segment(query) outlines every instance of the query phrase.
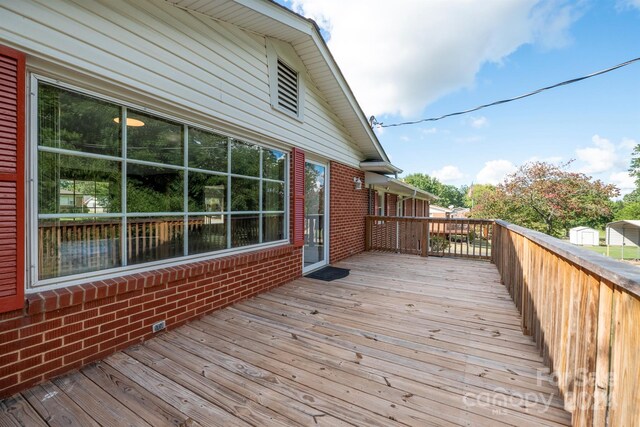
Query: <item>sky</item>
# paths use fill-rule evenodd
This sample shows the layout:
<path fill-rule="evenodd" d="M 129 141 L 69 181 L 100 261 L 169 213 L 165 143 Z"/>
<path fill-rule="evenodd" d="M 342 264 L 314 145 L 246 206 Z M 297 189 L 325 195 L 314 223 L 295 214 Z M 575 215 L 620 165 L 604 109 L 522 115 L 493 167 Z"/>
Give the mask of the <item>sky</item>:
<path fill-rule="evenodd" d="M 367 117 L 373 115 L 385 125 L 447 114 L 526 93 L 539 88 L 598 71 L 640 56 L 640 0 L 291 0 L 279 0 L 286 6 L 318 23 L 330 49 Z M 439 121 L 398 127 L 376 128 L 376 134 L 393 163 L 408 173 L 425 173 L 456 186 L 484 183 L 496 184 L 522 164 L 535 160 L 563 163 L 574 160 L 568 167 L 619 187 L 623 195 L 636 187 L 627 172 L 633 147 L 640 142 L 640 66 L 639 62 L 612 72 L 518 101 Z"/>

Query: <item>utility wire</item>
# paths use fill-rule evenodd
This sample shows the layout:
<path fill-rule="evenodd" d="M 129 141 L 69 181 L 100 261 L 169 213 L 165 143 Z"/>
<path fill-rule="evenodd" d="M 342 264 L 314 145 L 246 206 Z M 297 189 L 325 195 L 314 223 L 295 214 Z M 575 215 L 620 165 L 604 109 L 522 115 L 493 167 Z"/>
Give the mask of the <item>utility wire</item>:
<path fill-rule="evenodd" d="M 571 84 L 593 77 L 604 74 L 629 65 L 636 62 L 640 61 L 640 57 L 638 57 L 603 70 L 598 71 L 588 75 L 561 82 L 550 86 L 544 87 L 522 95 L 507 99 L 497 101 L 466 110 L 447 114 L 437 117 L 421 119 L 420 120 L 389 124 L 378 122 L 374 115 L 370 117 L 370 125 L 385 128 L 402 126 L 416 124 L 425 122 L 436 121 L 453 116 L 462 115 L 480 110 L 486 108 L 507 103 L 535 95 L 548 90 L 562 86 Z"/>

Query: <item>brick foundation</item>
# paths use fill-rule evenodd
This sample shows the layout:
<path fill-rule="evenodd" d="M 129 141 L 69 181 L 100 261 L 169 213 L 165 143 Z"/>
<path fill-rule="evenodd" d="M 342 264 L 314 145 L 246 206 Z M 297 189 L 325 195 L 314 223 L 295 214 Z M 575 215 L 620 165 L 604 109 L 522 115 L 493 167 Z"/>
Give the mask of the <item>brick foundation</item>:
<path fill-rule="evenodd" d="M 357 253 L 363 252 L 365 247 L 365 217 L 368 211 L 368 193 L 366 186 L 364 172 L 335 162 L 331 162 L 330 169 L 330 262 L 334 263 Z M 362 190 L 355 190 L 354 177 L 362 179 L 363 185 Z"/>
<path fill-rule="evenodd" d="M 28 295 L 25 309 L 0 314 L 0 398 L 105 357 L 112 353 L 152 337 L 151 324 L 164 320 L 168 329 L 172 329 L 200 316 L 281 285 L 300 276 L 302 269 L 301 248 L 285 245 L 280 247 L 204 261 L 49 291 Z"/>

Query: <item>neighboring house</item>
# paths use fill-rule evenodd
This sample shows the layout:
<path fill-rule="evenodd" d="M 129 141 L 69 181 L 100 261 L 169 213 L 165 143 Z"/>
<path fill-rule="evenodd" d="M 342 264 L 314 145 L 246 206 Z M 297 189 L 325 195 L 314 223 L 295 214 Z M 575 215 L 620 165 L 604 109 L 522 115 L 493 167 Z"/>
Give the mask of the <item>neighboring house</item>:
<path fill-rule="evenodd" d="M 611 222 L 606 225 L 605 233 L 606 245 L 609 246 L 640 246 L 640 220 L 620 220 L 622 221 Z"/>
<path fill-rule="evenodd" d="M 599 234 L 598 230 L 584 226 L 579 227 L 574 227 L 569 230 L 569 235 L 570 243 L 577 245 L 599 246 Z"/>
<path fill-rule="evenodd" d="M 0 185 L 3 220 L 0 224 L 0 341 L 3 345 L 0 397 L 152 337 L 152 324 L 164 320 L 168 328 L 292 280 L 306 272 L 364 250 L 365 219 L 370 207 L 370 193 L 380 186 L 380 193 L 402 198 L 404 214 L 427 215 L 430 195 L 390 179 L 386 185 L 376 181 L 402 171 L 390 163 L 314 23 L 270 1 L 153 0 L 112 2 L 57 0 L 23 0 L 0 5 L 0 67 L 1 141 Z M 80 213 L 59 209 L 61 180 L 78 180 L 101 188 L 106 198 L 100 212 Z"/>
<path fill-rule="evenodd" d="M 398 179 L 378 174 L 367 172 L 365 176 L 365 181 L 369 185 L 370 195 L 370 213 L 374 215 L 387 216 L 428 217 L 431 201 L 436 200 L 437 196 L 417 188 Z"/>
<path fill-rule="evenodd" d="M 450 218 L 453 212 L 453 210 L 451 209 L 435 205 L 431 205 L 430 208 L 430 214 L 429 216 L 436 218 Z"/>

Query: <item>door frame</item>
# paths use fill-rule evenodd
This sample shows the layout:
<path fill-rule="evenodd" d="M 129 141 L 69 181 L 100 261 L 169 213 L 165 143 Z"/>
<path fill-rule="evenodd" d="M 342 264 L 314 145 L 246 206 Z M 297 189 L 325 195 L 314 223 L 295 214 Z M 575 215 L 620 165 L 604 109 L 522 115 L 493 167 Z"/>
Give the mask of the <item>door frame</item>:
<path fill-rule="evenodd" d="M 307 156 L 305 159 L 305 168 L 307 163 L 324 167 L 325 169 L 325 180 L 324 203 L 324 217 L 323 226 L 324 234 L 323 239 L 324 243 L 323 252 L 323 260 L 308 266 L 305 266 L 304 259 L 304 244 L 302 251 L 302 261 L 303 275 L 321 268 L 329 264 L 329 247 L 330 243 L 329 238 L 330 235 L 329 230 L 330 220 L 329 222 L 330 208 L 330 164 L 328 160 Z M 305 219 L 306 217 L 306 210 L 305 212 Z"/>

